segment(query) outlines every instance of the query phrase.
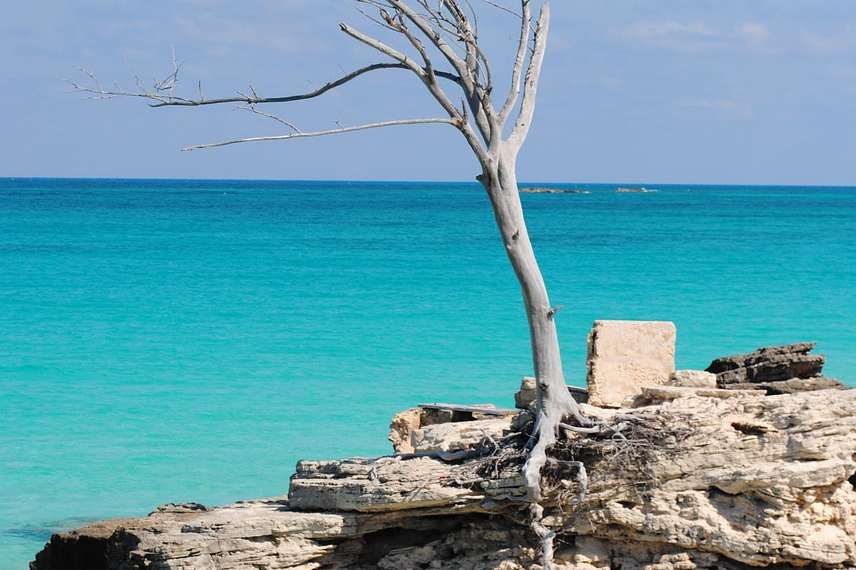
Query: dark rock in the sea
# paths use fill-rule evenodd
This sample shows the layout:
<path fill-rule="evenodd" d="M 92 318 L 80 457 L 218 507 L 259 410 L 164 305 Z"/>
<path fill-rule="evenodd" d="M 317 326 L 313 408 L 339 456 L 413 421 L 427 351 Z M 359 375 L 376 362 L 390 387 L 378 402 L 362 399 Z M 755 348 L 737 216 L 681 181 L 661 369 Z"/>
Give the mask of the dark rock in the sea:
<path fill-rule="evenodd" d="M 849 389 L 846 385 L 836 379 L 823 377 L 815 377 L 813 378 L 797 378 L 781 381 L 754 383 L 743 383 L 723 385 L 723 388 L 731 390 L 764 390 L 769 395 L 793 394 L 795 393 L 821 390 L 836 389 L 840 390 Z"/>
<path fill-rule="evenodd" d="M 557 188 L 537 187 L 526 187 L 520 188 L 520 192 L 524 193 L 545 194 L 590 194 L 590 190 L 580 189 Z"/>
<path fill-rule="evenodd" d="M 122 520 L 117 519 L 95 523 L 77 530 L 53 535 L 42 551 L 37 554 L 34 561 L 30 563 L 30 569 L 73 570 L 108 570 L 134 567 L 127 564 L 130 553 L 139 543 L 139 538 L 123 531 L 125 526 L 132 526 L 134 521 L 130 519 Z"/>
<path fill-rule="evenodd" d="M 717 375 L 717 382 L 720 386 L 730 384 L 773 382 L 787 380 L 794 378 L 813 378 L 821 375 L 824 362 L 824 355 L 808 354 L 816 345 L 813 341 L 782 346 L 761 348 L 747 354 L 722 357 L 714 360 L 706 370 Z"/>

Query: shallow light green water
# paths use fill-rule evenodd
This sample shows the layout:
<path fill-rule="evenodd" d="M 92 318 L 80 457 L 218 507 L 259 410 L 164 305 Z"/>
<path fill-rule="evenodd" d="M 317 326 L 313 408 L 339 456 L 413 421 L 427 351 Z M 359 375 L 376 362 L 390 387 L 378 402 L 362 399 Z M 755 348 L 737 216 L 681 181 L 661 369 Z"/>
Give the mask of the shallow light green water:
<path fill-rule="evenodd" d="M 144 514 L 160 503 L 193 500 L 209 504 L 284 493 L 296 459 L 385 453 L 387 425 L 392 412 L 423 401 L 488 402 L 509 406 L 521 376 L 530 372 L 527 330 L 517 287 L 502 250 L 485 197 L 475 185 L 414 183 L 20 180 L 0 179 L 0 570 L 21 569 L 54 530 L 97 518 Z M 583 382 L 586 333 L 595 318 L 674 320 L 679 330 L 678 366 L 704 368 L 713 357 L 771 344 L 815 339 L 828 358 L 827 374 L 852 382 L 856 375 L 856 189 L 668 186 L 653 194 L 615 194 L 615 186 L 589 185 L 591 195 L 524 195 L 530 226 L 554 302 L 565 307 L 558 317 L 569 380 Z"/>

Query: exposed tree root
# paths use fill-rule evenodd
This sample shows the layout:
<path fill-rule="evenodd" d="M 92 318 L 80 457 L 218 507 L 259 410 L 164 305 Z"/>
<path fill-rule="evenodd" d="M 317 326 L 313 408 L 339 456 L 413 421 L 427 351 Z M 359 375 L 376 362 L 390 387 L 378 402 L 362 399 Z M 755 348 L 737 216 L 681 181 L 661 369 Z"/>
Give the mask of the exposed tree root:
<path fill-rule="evenodd" d="M 533 531 L 539 538 L 541 542 L 542 556 L 542 564 L 543 570 L 553 570 L 554 550 L 554 540 L 557 533 L 543 525 L 543 507 L 537 503 L 530 504 L 531 527 Z"/>
<path fill-rule="evenodd" d="M 544 509 L 543 468 L 549 464 L 562 474 L 555 477 L 565 485 L 567 480 L 573 477 L 576 483 L 576 498 L 560 500 L 561 504 L 581 505 L 586 498 L 589 480 L 585 463 L 579 459 L 586 455 L 600 456 L 627 466 L 628 471 L 639 471 L 641 480 L 653 480 L 653 475 L 645 471 L 649 455 L 662 439 L 662 430 L 654 422 L 635 415 L 618 414 L 608 422 L 586 418 L 574 400 L 568 395 L 566 400 L 560 398 L 558 403 L 551 398 L 539 398 L 539 405 L 529 441 L 532 445 L 523 468 L 530 504 L 530 527 L 541 542 L 543 569 L 549 570 L 554 567 L 553 555 L 555 532 L 543 525 Z M 578 424 L 567 423 L 565 418 Z"/>
<path fill-rule="evenodd" d="M 552 570 L 555 532 L 547 528 L 543 523 L 544 510 L 540 503 L 543 497 L 541 484 L 542 470 L 548 461 L 547 450 L 557 442 L 560 427 L 565 427 L 573 431 L 589 434 L 600 433 L 602 428 L 584 416 L 575 400 L 571 397 L 562 380 L 559 390 L 549 390 L 550 386 L 539 383 L 537 413 L 530 441 L 535 443 L 530 450 L 523 469 L 530 505 L 531 528 L 541 541 L 542 555 L 542 565 L 545 570 Z M 565 417 L 572 417 L 580 426 L 574 426 L 564 423 Z M 580 471 L 587 480 L 584 465 Z"/>
<path fill-rule="evenodd" d="M 556 568 L 553 559 L 556 532 L 544 524 L 545 505 L 556 503 L 564 510 L 574 510 L 584 503 L 589 491 L 589 469 L 604 460 L 630 474 L 637 474 L 640 493 L 654 483 L 654 476 L 648 467 L 656 450 L 668 444 L 667 437 L 680 436 L 681 429 L 664 430 L 654 417 L 631 414 L 615 414 L 607 421 L 589 419 L 582 415 L 579 406 L 569 397 L 570 403 L 542 405 L 539 413 L 513 426 L 515 431 L 497 440 L 486 434 L 480 445 L 470 449 L 452 452 L 421 452 L 397 455 L 398 459 L 429 457 L 460 464 L 455 480 L 459 486 L 476 488 L 485 482 L 510 478 L 522 471 L 525 480 L 527 497 L 509 496 L 503 500 L 528 502 L 526 522 L 539 541 L 542 552 L 542 565 L 544 569 Z"/>
<path fill-rule="evenodd" d="M 540 387 L 535 422 L 530 441 L 534 444 L 529 451 L 528 457 L 523 469 L 530 498 L 532 502 L 539 502 L 541 498 L 541 472 L 547 461 L 547 451 L 549 447 L 556 443 L 560 426 L 567 425 L 573 429 L 586 430 L 585 432 L 596 433 L 600 431 L 600 427 L 583 415 L 577 403 L 573 399 L 565 387 L 563 380 L 561 390 L 550 392 L 544 387 Z M 564 423 L 565 417 L 571 417 L 581 425 L 572 427 Z"/>

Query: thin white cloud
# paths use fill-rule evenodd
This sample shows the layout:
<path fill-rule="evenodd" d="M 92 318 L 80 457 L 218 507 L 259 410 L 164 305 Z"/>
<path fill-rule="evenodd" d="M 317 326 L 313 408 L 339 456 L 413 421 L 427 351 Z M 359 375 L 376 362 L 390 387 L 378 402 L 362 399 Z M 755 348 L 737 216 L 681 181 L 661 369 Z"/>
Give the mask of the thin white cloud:
<path fill-rule="evenodd" d="M 626 34 L 628 38 L 646 41 L 657 41 L 678 38 L 709 38 L 719 36 L 718 32 L 703 22 L 696 22 L 686 23 L 674 21 L 652 22 L 641 21 L 632 23 L 627 27 Z"/>
<path fill-rule="evenodd" d="M 668 20 L 670 21 L 639 21 L 631 23 L 623 29 L 622 35 L 632 43 L 680 51 L 694 52 L 704 50 L 714 45 L 720 36 L 720 32 L 703 21 L 684 22 Z"/>
<path fill-rule="evenodd" d="M 713 114 L 719 117 L 729 119 L 747 119 L 752 117 L 752 110 L 750 106 L 739 100 L 724 98 L 701 98 L 699 99 L 691 99 L 678 102 L 678 107 L 691 112 L 695 112 L 703 114 Z"/>
<path fill-rule="evenodd" d="M 687 108 L 701 109 L 718 110 L 728 110 L 737 108 L 739 105 L 737 101 L 728 99 L 700 99 L 696 100 L 682 101 L 681 106 Z"/>
<path fill-rule="evenodd" d="M 196 18 L 180 17 L 176 19 L 175 24 L 182 32 L 184 37 L 197 41 L 207 41 L 213 50 L 223 52 L 234 49 L 247 48 L 259 48 L 288 53 L 299 53 L 306 48 L 306 38 L 266 24 L 260 25 L 256 23 L 236 21 L 208 14 Z"/>
<path fill-rule="evenodd" d="M 800 42 L 804 49 L 811 53 L 820 54 L 833 54 L 851 51 L 856 51 L 856 25 L 849 26 L 845 33 L 832 33 L 822 34 L 806 32 L 802 33 L 800 38 Z"/>
<path fill-rule="evenodd" d="M 738 25 L 736 29 L 737 34 L 747 45 L 754 46 L 759 46 L 766 43 L 770 38 L 771 35 L 769 30 L 766 25 L 756 22 L 748 22 Z"/>

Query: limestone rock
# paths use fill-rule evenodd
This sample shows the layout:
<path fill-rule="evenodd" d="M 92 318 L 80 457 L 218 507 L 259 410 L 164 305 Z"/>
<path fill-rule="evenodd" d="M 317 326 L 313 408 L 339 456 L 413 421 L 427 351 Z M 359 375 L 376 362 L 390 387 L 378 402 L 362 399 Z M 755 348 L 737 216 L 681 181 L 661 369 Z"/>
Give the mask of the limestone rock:
<path fill-rule="evenodd" d="M 821 375 L 825 356 L 809 354 L 816 345 L 812 341 L 782 346 L 760 348 L 750 353 L 723 357 L 714 360 L 706 370 L 717 375 L 718 384 L 756 383 L 788 380 L 794 378 L 809 378 Z"/>
<path fill-rule="evenodd" d="M 720 567 L 762 566 L 836 568 L 856 566 L 856 437 L 856 391 L 822 391 L 780 396 L 724 399 L 689 397 L 638 410 L 639 416 L 654 420 L 666 431 L 657 448 L 628 463 L 605 457 L 588 465 L 589 490 L 585 503 L 554 521 L 567 533 L 595 537 L 610 544 L 641 543 L 691 553 L 716 555 L 729 563 Z M 632 464 L 644 464 L 639 470 Z"/>
<path fill-rule="evenodd" d="M 537 397 L 537 392 L 536 379 L 533 377 L 523 377 L 520 388 L 515 394 L 515 406 L 519 409 L 527 410 Z"/>
<path fill-rule="evenodd" d="M 443 451 L 456 451 L 473 447 L 486 438 L 496 441 L 500 440 L 505 432 L 509 430 L 511 423 L 511 416 L 505 418 L 501 418 L 430 425 L 416 430 L 411 434 L 411 441 L 414 452 Z"/>
<path fill-rule="evenodd" d="M 411 433 L 421 427 L 421 420 L 422 410 L 419 408 L 411 408 L 394 415 L 390 425 L 390 430 L 388 436 L 389 441 L 391 442 L 396 453 L 409 453 L 413 451 L 413 446 L 411 442 Z"/>
<path fill-rule="evenodd" d="M 716 375 L 705 371 L 695 370 L 677 370 L 671 374 L 668 385 L 672 386 L 681 387 L 717 388 L 717 379 Z"/>
<path fill-rule="evenodd" d="M 666 384 L 675 368 L 676 329 L 674 323 L 649 321 L 595 321 L 588 342 L 588 374 L 587 378 L 589 403 L 596 406 L 619 407 L 626 398 L 640 393 L 641 386 L 647 385 Z"/>
<path fill-rule="evenodd" d="M 174 503 L 169 503 L 159 506 L 150 514 L 161 513 L 181 513 L 202 511 L 206 511 L 207 507 L 198 503 L 191 502 L 189 503 L 182 503 L 178 504 Z"/>
<path fill-rule="evenodd" d="M 519 390 L 515 395 L 515 407 L 524 410 L 528 410 L 535 400 L 537 396 L 536 379 L 533 377 L 524 377 Z M 568 390 L 576 402 L 581 403 L 588 403 L 588 393 L 586 389 L 580 388 L 573 386 L 568 386 Z"/>
<path fill-rule="evenodd" d="M 627 407 L 637 407 L 691 397 L 717 398 L 758 397 L 765 395 L 761 391 L 752 389 L 746 390 L 731 390 L 715 388 L 681 387 L 675 386 L 643 386 L 639 395 L 628 398 L 625 402 Z"/>
<path fill-rule="evenodd" d="M 416 449 L 414 442 L 414 436 L 425 440 L 422 429 L 430 426 L 448 424 L 460 424 L 489 419 L 506 418 L 505 426 L 509 425 L 512 416 L 516 414 L 516 410 L 497 408 L 490 404 L 466 406 L 449 404 L 423 404 L 416 408 L 412 408 L 396 414 L 392 420 L 388 437 L 396 453 L 413 453 Z M 474 431 L 481 428 L 477 426 L 473 428 L 459 425 L 439 432 L 444 434 L 448 448 L 461 449 L 479 441 L 471 441 Z M 490 430 L 489 434 L 494 434 L 497 430 Z M 455 438 L 455 434 L 460 432 L 460 437 Z M 470 443 L 463 443 L 457 440 L 465 440 Z"/>
<path fill-rule="evenodd" d="M 625 438 L 565 435 L 550 451 L 557 460 L 545 467 L 545 524 L 556 533 L 556 570 L 688 570 L 745 570 L 752 567 L 839 570 L 856 566 L 856 390 L 826 390 L 766 397 L 763 389 L 729 398 L 707 397 L 712 389 L 653 386 L 653 391 L 681 392 L 680 398 L 632 410 L 595 409 L 599 418 L 626 426 Z M 167 507 L 145 518 L 104 522 L 55 536 L 31 565 L 31 570 L 261 570 L 333 568 L 432 568 L 462 570 L 533 570 L 539 567 L 537 540 L 529 530 L 520 466 L 510 454 L 491 463 L 495 449 L 489 447 L 487 455 L 450 463 L 427 457 L 300 462 L 288 496 L 204 510 Z M 580 494 L 580 480 L 562 459 L 571 457 L 584 463 L 588 476 L 587 494 Z"/>
<path fill-rule="evenodd" d="M 816 377 L 814 378 L 795 378 L 783 381 L 733 384 L 725 384 L 721 387 L 728 389 L 744 390 L 749 389 L 763 390 L 766 394 L 771 395 L 789 394 L 802 392 L 833 389 L 839 390 L 844 389 L 849 389 L 846 385 L 835 379 L 823 377 Z"/>
<path fill-rule="evenodd" d="M 354 459 L 339 461 L 302 461 L 298 463 L 296 474 L 292 476 L 289 494 L 289 505 L 295 509 L 303 510 L 372 512 L 433 507 L 446 507 L 481 498 L 481 494 L 474 494 L 469 489 L 448 486 L 443 483 L 452 476 L 452 468 L 439 460 L 423 457 L 407 460 L 388 458 L 377 460 Z"/>

